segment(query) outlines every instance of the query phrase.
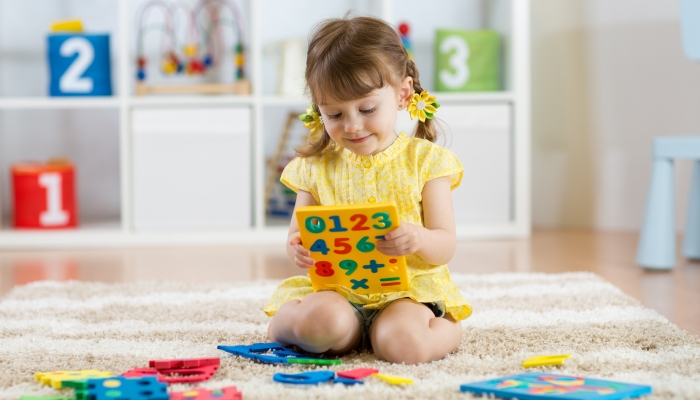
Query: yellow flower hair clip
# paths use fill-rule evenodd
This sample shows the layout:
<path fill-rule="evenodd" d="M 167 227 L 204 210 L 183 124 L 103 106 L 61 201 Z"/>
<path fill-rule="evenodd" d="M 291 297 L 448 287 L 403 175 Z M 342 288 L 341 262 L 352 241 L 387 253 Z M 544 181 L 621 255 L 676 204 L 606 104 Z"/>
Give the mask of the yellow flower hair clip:
<path fill-rule="evenodd" d="M 321 115 L 315 111 L 313 102 L 311 103 L 305 114 L 300 114 L 299 119 L 304 122 L 304 127 L 310 129 L 310 136 L 315 139 L 315 136 L 323 131 L 323 121 Z"/>
<path fill-rule="evenodd" d="M 412 120 L 418 117 L 421 122 L 425 122 L 426 119 L 432 119 L 440 106 L 437 102 L 435 96 L 431 96 L 428 91 L 423 91 L 419 94 L 414 92 L 408 105 L 407 110 L 410 114 L 411 121 Z"/>

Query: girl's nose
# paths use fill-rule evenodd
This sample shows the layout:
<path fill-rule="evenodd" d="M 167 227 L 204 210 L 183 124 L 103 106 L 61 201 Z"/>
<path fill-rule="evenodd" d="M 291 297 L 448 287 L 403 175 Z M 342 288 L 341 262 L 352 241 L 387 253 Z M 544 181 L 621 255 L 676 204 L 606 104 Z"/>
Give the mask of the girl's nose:
<path fill-rule="evenodd" d="M 344 127 L 345 131 L 349 133 L 353 133 L 361 131 L 363 127 L 360 118 L 356 117 L 349 117 L 346 122 Z"/>

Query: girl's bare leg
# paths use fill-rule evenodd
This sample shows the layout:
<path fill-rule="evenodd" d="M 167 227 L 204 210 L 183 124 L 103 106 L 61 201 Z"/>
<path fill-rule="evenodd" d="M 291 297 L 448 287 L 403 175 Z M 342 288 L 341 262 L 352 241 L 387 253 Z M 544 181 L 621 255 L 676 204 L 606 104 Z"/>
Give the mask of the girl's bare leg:
<path fill-rule="evenodd" d="M 298 346 L 307 351 L 314 353 L 342 354 L 351 351 L 359 345 L 361 337 L 360 325 L 352 307 L 345 298 L 335 292 L 329 291 L 311 293 L 305 296 L 303 301 L 293 300 L 287 302 L 281 306 L 270 323 L 268 330 L 268 337 L 272 340 L 284 345 L 291 344 Z"/>
<path fill-rule="evenodd" d="M 382 311 L 372 325 L 371 332 L 371 341 L 375 354 L 381 359 L 395 363 L 418 364 L 440 359 L 459 347 L 462 336 L 462 328 L 460 323 L 447 318 L 437 318 L 429 308 L 422 304 L 409 299 L 401 299 L 392 303 Z"/>

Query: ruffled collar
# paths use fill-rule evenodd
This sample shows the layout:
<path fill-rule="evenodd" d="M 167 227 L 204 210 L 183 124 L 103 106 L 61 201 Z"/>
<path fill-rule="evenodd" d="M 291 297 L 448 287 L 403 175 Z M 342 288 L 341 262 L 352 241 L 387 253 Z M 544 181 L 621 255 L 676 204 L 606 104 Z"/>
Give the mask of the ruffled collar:
<path fill-rule="evenodd" d="M 370 155 L 364 156 L 358 155 L 347 149 L 343 148 L 341 152 L 343 159 L 349 163 L 367 168 L 385 164 L 392 160 L 396 155 L 404 150 L 410 141 L 410 139 L 406 136 L 404 132 L 400 132 L 394 142 L 381 152 L 374 155 Z"/>

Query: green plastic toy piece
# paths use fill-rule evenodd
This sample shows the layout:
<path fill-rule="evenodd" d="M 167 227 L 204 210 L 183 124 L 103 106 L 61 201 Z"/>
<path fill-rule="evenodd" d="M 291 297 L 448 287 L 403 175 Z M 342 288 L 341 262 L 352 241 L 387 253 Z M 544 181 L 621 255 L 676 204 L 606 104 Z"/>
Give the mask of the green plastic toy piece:
<path fill-rule="evenodd" d="M 324 359 L 302 358 L 287 358 L 287 362 L 293 364 L 303 364 L 326 365 L 333 365 L 342 364 L 342 360 L 328 359 Z"/>

